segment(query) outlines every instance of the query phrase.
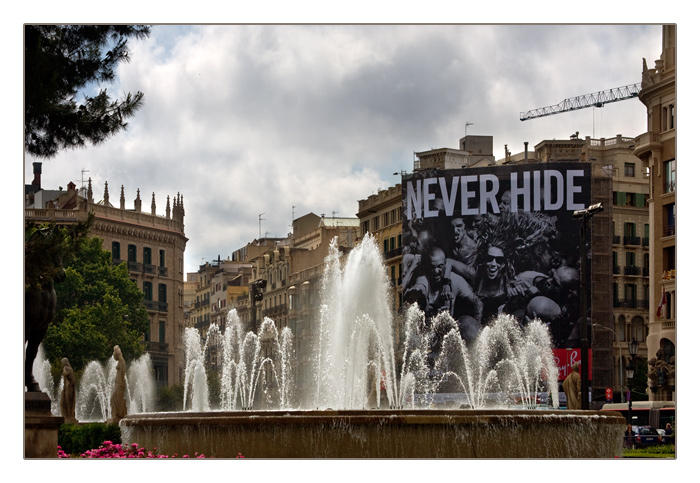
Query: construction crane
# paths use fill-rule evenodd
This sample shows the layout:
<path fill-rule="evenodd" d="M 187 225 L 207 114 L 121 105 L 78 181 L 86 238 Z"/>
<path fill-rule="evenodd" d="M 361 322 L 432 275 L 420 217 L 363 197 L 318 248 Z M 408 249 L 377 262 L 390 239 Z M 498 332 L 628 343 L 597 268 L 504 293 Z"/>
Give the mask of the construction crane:
<path fill-rule="evenodd" d="M 566 99 L 557 105 L 536 109 L 520 113 L 520 120 L 522 121 L 561 113 L 591 107 L 602 107 L 607 103 L 615 102 L 637 97 L 641 89 L 641 83 L 639 83 L 575 97 Z"/>

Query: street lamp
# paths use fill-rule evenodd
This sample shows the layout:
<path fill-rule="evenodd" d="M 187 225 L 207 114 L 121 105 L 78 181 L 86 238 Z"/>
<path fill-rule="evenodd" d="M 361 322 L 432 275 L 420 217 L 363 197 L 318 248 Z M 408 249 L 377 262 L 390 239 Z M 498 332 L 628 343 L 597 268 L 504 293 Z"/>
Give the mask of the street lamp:
<path fill-rule="evenodd" d="M 622 346 L 618 344 L 619 346 L 619 363 L 620 369 L 619 374 L 620 396 L 620 402 L 623 403 L 623 367 L 622 350 Z M 614 330 L 610 328 L 596 323 L 591 324 L 597 328 L 601 328 L 609 331 L 614 335 L 614 340 L 618 340 L 617 336 Z"/>
<path fill-rule="evenodd" d="M 586 239 L 587 229 L 590 218 L 597 213 L 603 211 L 603 207 L 602 203 L 597 203 L 585 209 L 574 211 L 572 217 L 575 219 L 581 219 L 580 240 L 581 287 L 580 300 L 580 326 L 579 330 L 581 345 L 581 381 L 582 399 L 581 410 L 589 410 L 589 399 L 588 394 L 589 378 L 588 374 L 589 368 L 588 348 L 589 349 L 587 318 L 588 320 L 588 283 L 587 262 Z"/>
<path fill-rule="evenodd" d="M 631 424 L 632 404 L 632 380 L 634 376 L 635 370 L 635 359 L 638 352 L 638 343 L 635 337 L 628 343 L 628 347 L 630 355 L 630 361 L 627 367 L 628 389 L 629 393 L 628 404 L 628 424 Z"/>

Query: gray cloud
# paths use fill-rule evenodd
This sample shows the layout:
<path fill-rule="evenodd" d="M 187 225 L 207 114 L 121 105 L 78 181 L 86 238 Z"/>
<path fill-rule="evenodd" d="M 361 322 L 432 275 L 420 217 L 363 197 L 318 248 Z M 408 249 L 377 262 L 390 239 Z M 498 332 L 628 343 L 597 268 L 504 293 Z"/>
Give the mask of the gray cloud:
<path fill-rule="evenodd" d="M 501 158 L 504 144 L 517 153 L 526 140 L 532 146 L 544 139 L 564 138 L 575 132 L 596 137 L 637 136 L 645 130 L 644 106 L 636 100 L 525 122 L 519 120 L 520 111 L 556 104 L 567 97 L 641 81 L 642 56 L 651 64 L 661 52 L 661 26 L 402 25 L 380 26 L 344 25 L 283 25 L 155 26 L 150 39 L 132 42 L 132 61 L 120 67 L 118 82 L 109 88 L 115 95 L 142 90 L 145 94 L 146 106 L 130 121 L 130 129 L 98 147 L 64 153 L 44 164 L 44 187 L 65 186 L 71 180 L 80 184 L 82 168 L 87 169 L 99 194 L 108 180 L 113 200 L 123 184 L 128 206 L 139 188 L 146 203 L 155 191 L 159 213 L 164 213 L 166 196 L 184 195 L 186 234 L 190 240 L 186 252 L 186 271 L 195 271 L 200 261 L 228 255 L 259 235 L 258 215 L 263 212 L 262 235 L 285 236 L 290 230 L 293 209 L 297 217 L 309 212 L 355 216 L 357 201 L 399 181 L 393 172 L 412 169 L 413 151 L 456 146 L 469 120 L 469 134 L 493 135 L 495 155 Z M 31 180 L 31 158 L 25 159 L 25 176 Z"/>

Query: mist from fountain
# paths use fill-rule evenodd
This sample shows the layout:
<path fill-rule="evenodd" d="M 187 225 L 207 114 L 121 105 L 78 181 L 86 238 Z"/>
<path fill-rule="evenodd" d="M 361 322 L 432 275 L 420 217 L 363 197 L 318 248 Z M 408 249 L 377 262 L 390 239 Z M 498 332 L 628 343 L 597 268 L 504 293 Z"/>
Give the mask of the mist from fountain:
<path fill-rule="evenodd" d="M 292 388 L 291 370 L 292 348 L 291 330 L 284 327 L 280 332 L 271 318 L 265 318 L 256 333 L 244 331 L 236 310 L 231 310 L 228 315 L 225 329 L 222 333 L 217 325 L 211 324 L 203 341 L 195 328 L 187 328 L 185 334 L 185 374 L 183 410 L 208 411 L 212 409 L 209 401 L 207 377 L 205 367 L 214 356 L 220 364 L 218 379 L 220 393 L 219 410 L 252 409 L 259 394 L 263 399 L 260 403 L 266 407 L 289 408 Z"/>

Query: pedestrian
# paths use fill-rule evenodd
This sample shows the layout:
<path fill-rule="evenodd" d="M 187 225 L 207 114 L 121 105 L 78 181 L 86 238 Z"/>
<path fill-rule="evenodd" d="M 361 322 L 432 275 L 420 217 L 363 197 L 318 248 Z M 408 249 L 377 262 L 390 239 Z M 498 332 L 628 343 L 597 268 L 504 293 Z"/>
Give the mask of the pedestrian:
<path fill-rule="evenodd" d="M 627 428 L 624 435 L 624 441 L 625 447 L 629 448 L 633 448 L 635 435 L 631 424 L 628 424 Z"/>

